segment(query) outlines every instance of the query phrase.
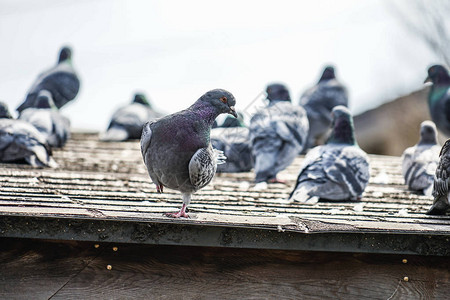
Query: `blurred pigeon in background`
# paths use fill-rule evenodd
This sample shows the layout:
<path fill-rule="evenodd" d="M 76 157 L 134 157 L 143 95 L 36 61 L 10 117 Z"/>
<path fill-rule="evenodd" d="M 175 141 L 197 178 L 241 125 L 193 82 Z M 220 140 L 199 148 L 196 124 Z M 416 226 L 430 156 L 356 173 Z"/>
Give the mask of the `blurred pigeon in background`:
<path fill-rule="evenodd" d="M 343 106 L 337 106 L 332 111 L 332 132 L 326 144 L 311 149 L 306 156 L 298 176 L 296 186 L 290 196 L 290 200 L 300 201 L 306 203 L 316 203 L 319 199 L 336 200 L 334 201 L 347 200 L 359 200 L 369 180 L 369 164 L 367 155 L 357 144 L 354 133 L 353 119 L 348 109 Z"/>
<path fill-rule="evenodd" d="M 402 174 L 409 189 L 422 192 L 426 195 L 431 196 L 433 186 L 434 176 L 439 160 L 439 154 L 441 147 L 437 141 L 437 130 L 435 124 L 431 121 L 425 121 L 421 123 L 420 134 L 420 140 L 415 146 L 407 148 L 402 155 Z"/>
<path fill-rule="evenodd" d="M 435 174 L 432 194 L 434 198 L 434 201 L 431 207 L 426 214 L 431 215 L 443 215 L 450 209 L 449 188 L 450 164 L 450 138 L 444 144 L 439 154 L 440 158 Z"/>
<path fill-rule="evenodd" d="M 78 93 L 80 85 L 80 82 L 78 77 L 72 66 L 72 50 L 68 47 L 63 47 L 60 51 L 58 62 L 56 66 L 40 74 L 30 89 L 25 100 L 16 110 L 20 112 L 36 103 L 36 98 L 41 90 L 48 90 L 51 94 L 54 102 L 57 108 L 60 108 L 70 101 L 74 99 Z"/>
<path fill-rule="evenodd" d="M 25 121 L 12 119 L 7 107 L 4 103 L 0 102 L 0 161 L 5 162 L 15 162 L 24 160 L 34 167 L 49 167 L 56 168 L 58 165 L 51 156 L 51 150 L 42 134 L 32 125 Z"/>
<path fill-rule="evenodd" d="M 300 99 L 299 104 L 304 107 L 307 113 L 309 122 L 309 131 L 307 144 L 305 150 L 314 147 L 317 143 L 317 139 L 323 139 L 330 128 L 331 122 L 331 112 L 334 107 L 338 105 L 348 106 L 348 96 L 347 89 L 335 78 L 335 70 L 333 66 L 326 66 L 317 84 L 303 93 Z"/>
<path fill-rule="evenodd" d="M 221 122 L 218 120 L 220 117 L 214 121 L 212 128 L 219 128 L 238 127 L 244 127 L 244 118 L 242 113 L 241 112 L 237 112 L 237 118 L 236 118 L 232 116 L 226 116 L 226 118 Z"/>
<path fill-rule="evenodd" d="M 438 129 L 444 133 L 448 137 L 450 137 L 450 78 L 448 70 L 444 66 L 440 65 L 432 65 L 428 70 L 428 76 L 425 82 L 431 82 L 433 83 L 428 96 L 428 103 L 431 116 L 433 121 L 436 125 Z"/>
<path fill-rule="evenodd" d="M 239 127 L 215 128 L 211 130 L 211 141 L 213 148 L 222 151 L 227 158 L 224 164 L 217 165 L 217 172 L 220 173 L 224 172 L 228 173 L 237 172 L 247 172 L 251 170 L 254 164 L 250 141 L 249 140 L 249 129 L 245 127 Z"/>
<path fill-rule="evenodd" d="M 35 100 L 36 103 L 21 112 L 19 119 L 27 122 L 33 125 L 45 138 L 51 147 L 63 147 L 70 136 L 70 123 L 69 119 L 62 115 L 56 107 L 53 101 L 51 93 L 46 90 L 41 90 Z"/>
<path fill-rule="evenodd" d="M 150 177 L 155 184 L 158 192 L 162 194 L 164 186 L 182 192 L 183 202 L 181 210 L 177 213 L 166 214 L 167 216 L 176 218 L 187 217 L 186 209 L 190 202 L 193 193 L 207 185 L 212 179 L 216 171 L 216 167 L 225 157 L 218 151 L 212 148 L 210 140 L 210 133 L 212 124 L 219 114 L 228 113 L 237 117 L 235 110 L 235 97 L 227 91 L 220 89 L 215 89 L 204 94 L 192 105 L 184 110 L 145 124 L 141 139 L 141 152 Z"/>
<path fill-rule="evenodd" d="M 305 144 L 308 132 L 308 120 L 304 109 L 291 103 L 289 92 L 285 86 L 281 84 L 270 84 L 266 90 L 269 102 L 268 106 L 260 110 L 251 118 L 250 125 L 250 140 L 255 162 L 256 183 L 269 182 L 283 182 L 276 178 L 278 173 L 290 165 L 294 159 L 302 150 Z"/>
<path fill-rule="evenodd" d="M 162 117 L 162 114 L 153 110 L 149 102 L 143 94 L 137 93 L 134 97 L 132 103 L 117 110 L 113 115 L 109 125 L 107 131 L 100 136 L 101 141 L 123 141 L 129 139 L 136 139 L 141 138 L 143 126 L 146 122 Z"/>

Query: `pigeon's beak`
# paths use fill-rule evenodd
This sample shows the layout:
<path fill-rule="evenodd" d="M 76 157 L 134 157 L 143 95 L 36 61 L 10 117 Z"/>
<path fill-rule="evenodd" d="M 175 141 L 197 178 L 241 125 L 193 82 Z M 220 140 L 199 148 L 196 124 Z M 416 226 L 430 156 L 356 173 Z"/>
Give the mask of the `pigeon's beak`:
<path fill-rule="evenodd" d="M 230 114 L 234 116 L 236 118 L 238 117 L 236 111 L 235 112 L 235 107 L 233 106 L 228 107 L 230 108 L 229 113 Z"/>
<path fill-rule="evenodd" d="M 430 77 L 429 76 L 424 80 L 424 84 L 427 83 L 431 83 L 432 81 Z"/>

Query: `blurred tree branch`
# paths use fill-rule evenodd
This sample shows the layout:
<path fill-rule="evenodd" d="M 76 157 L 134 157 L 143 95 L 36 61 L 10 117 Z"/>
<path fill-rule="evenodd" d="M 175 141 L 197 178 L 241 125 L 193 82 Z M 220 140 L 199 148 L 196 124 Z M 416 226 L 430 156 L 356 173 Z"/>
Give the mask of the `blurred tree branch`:
<path fill-rule="evenodd" d="M 410 0 L 408 1 L 402 1 L 402 5 L 389 1 L 390 6 L 392 10 L 403 24 L 414 34 L 424 41 L 431 49 L 434 52 L 443 59 L 448 66 L 450 66 L 450 0 Z"/>

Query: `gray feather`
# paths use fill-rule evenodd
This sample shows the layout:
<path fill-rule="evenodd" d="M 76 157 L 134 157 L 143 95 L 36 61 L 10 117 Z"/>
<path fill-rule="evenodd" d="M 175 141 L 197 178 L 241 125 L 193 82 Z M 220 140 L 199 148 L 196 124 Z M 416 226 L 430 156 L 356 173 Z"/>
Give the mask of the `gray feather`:
<path fill-rule="evenodd" d="M 215 128 L 211 130 L 211 142 L 214 148 L 223 151 L 227 159 L 225 163 L 218 165 L 217 172 L 249 172 L 253 167 L 253 159 L 249 137 L 249 132 L 248 128 L 242 127 L 230 127 L 228 128 Z"/>
<path fill-rule="evenodd" d="M 252 118 L 250 124 L 250 138 L 253 154 L 255 157 L 256 182 L 265 181 L 275 177 L 277 173 L 281 171 L 291 164 L 296 155 L 301 152 L 305 144 L 308 131 L 308 122 L 305 110 L 286 101 L 272 101 L 267 107 L 257 112 Z"/>
<path fill-rule="evenodd" d="M 331 124 L 331 118 L 330 114 L 333 108 L 339 105 L 348 106 L 348 94 L 346 89 L 336 78 L 332 79 L 320 81 L 318 84 L 304 92 L 300 99 L 299 103 L 306 110 L 309 122 L 308 148 L 314 147 L 316 139 L 326 134 Z"/>
<path fill-rule="evenodd" d="M 45 138 L 34 126 L 22 120 L 0 119 L 0 160 L 4 162 L 11 162 L 25 160 L 33 166 L 36 167 L 50 167 L 54 168 L 58 166 L 54 160 L 50 155 L 50 151 Z"/>

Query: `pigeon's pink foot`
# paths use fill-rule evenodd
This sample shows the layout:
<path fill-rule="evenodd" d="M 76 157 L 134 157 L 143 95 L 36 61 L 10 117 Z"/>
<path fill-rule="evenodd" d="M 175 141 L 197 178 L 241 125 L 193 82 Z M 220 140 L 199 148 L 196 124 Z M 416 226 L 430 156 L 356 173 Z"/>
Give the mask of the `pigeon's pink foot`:
<path fill-rule="evenodd" d="M 189 218 L 189 215 L 186 213 L 181 211 L 177 213 L 166 213 L 165 216 L 172 218 L 181 218 L 179 217 Z"/>
<path fill-rule="evenodd" d="M 156 187 L 157 192 L 159 193 L 163 193 L 163 188 L 165 187 L 161 184 L 157 184 Z"/>
<path fill-rule="evenodd" d="M 280 179 L 276 178 L 271 178 L 273 179 L 269 179 L 268 182 L 269 183 L 276 183 L 287 184 L 287 181 L 285 180 Z"/>
<path fill-rule="evenodd" d="M 164 214 L 168 217 L 175 218 L 185 217 L 183 218 L 189 218 L 189 216 L 186 212 L 186 206 L 184 203 L 181 209 L 178 213 L 168 213 Z"/>

